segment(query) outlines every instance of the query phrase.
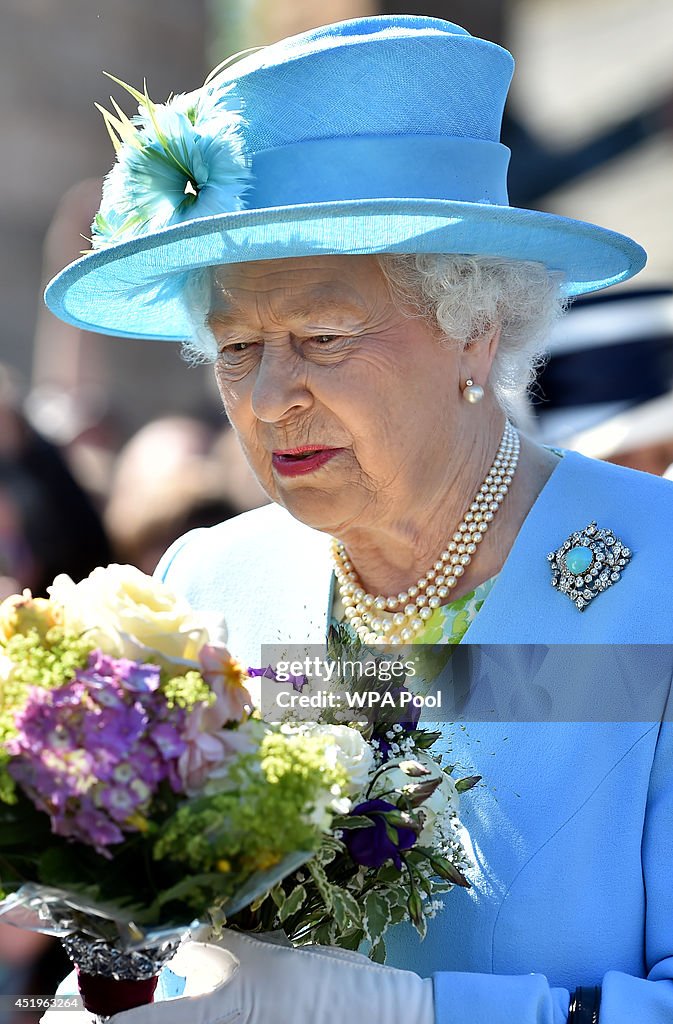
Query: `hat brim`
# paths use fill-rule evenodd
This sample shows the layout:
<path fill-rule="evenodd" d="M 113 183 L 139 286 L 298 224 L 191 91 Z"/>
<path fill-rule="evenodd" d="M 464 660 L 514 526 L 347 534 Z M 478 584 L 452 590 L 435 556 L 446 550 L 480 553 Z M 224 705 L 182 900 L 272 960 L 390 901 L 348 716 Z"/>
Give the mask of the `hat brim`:
<path fill-rule="evenodd" d="M 49 308 L 62 319 L 79 328 L 121 337 L 181 341 L 189 337 L 192 329 L 181 296 L 184 272 L 207 266 L 328 254 L 419 253 L 471 254 L 538 262 L 563 275 L 563 292 L 571 296 L 595 291 L 633 277 L 646 263 L 645 251 L 628 237 L 588 223 L 544 213 L 510 207 L 432 199 L 367 199 L 239 211 L 191 220 L 142 237 L 94 251 L 70 265 L 49 284 L 44 298 Z"/>

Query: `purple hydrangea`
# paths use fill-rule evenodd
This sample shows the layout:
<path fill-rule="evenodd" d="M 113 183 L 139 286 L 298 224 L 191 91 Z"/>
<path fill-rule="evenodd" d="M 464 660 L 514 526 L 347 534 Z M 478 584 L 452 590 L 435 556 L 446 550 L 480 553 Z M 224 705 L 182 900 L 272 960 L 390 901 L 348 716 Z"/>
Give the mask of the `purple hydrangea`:
<path fill-rule="evenodd" d="M 371 827 L 344 830 L 343 840 L 352 858 L 356 863 L 373 868 L 381 867 L 386 861 L 391 860 L 399 870 L 402 866 L 400 851 L 413 847 L 418 835 L 413 829 L 398 825 L 391 825 L 384 816 L 389 812 L 397 812 L 397 808 L 391 803 L 382 799 L 370 799 L 355 806 L 350 813 L 367 817 L 372 821 Z"/>
<path fill-rule="evenodd" d="M 17 719 L 18 734 L 6 745 L 13 758 L 8 769 L 37 807 L 50 815 L 54 832 L 80 841 L 106 854 L 106 847 L 122 841 L 125 832 L 136 831 L 142 816 L 146 814 L 159 785 L 166 779 L 176 792 L 181 788 L 176 763 L 187 746 L 182 738 L 187 713 L 178 707 L 170 708 L 160 688 L 160 668 L 123 659 L 115 659 L 95 650 L 85 668 L 77 671 L 71 682 L 55 690 L 31 687 L 26 705 Z"/>

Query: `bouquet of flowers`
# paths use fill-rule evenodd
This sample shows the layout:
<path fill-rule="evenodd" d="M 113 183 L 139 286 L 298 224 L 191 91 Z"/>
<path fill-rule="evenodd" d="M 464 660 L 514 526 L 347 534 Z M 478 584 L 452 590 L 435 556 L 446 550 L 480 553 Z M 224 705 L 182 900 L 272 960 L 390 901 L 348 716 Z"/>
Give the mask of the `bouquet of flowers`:
<path fill-rule="evenodd" d="M 409 918 L 421 933 L 440 905 L 436 897 L 456 884 L 465 885 L 465 857 L 457 815 L 458 794 L 477 779 L 454 780 L 431 750 L 439 735 L 422 730 L 411 716 L 381 720 L 264 722 L 251 693 L 256 675 L 273 676 L 273 667 L 243 669 L 222 644 L 222 624 L 194 612 L 164 586 L 131 566 L 99 568 L 80 584 L 58 576 L 45 599 L 16 594 L 0 605 L 0 898 L 0 917 L 12 923 L 58 934 L 76 965 L 84 1003 L 93 1013 L 110 1014 L 151 1000 L 160 968 L 195 925 L 236 927 L 259 932 L 282 928 L 293 943 L 331 943 L 355 950 L 365 942 L 376 961 L 385 957 L 384 933 L 390 925 Z"/>

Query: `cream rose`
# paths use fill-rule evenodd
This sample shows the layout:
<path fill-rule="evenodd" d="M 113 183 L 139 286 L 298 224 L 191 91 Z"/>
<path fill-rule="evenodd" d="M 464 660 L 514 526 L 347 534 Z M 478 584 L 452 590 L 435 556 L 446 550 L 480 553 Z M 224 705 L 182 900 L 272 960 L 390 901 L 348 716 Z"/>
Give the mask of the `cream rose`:
<path fill-rule="evenodd" d="M 168 587 L 132 566 L 113 564 L 104 568 L 97 568 L 88 577 L 77 584 L 67 575 L 59 575 L 49 589 L 51 599 L 64 607 L 64 627 L 87 635 L 95 645 L 112 656 L 151 661 L 153 655 L 161 662 L 194 664 L 196 668 L 199 650 L 208 639 L 208 632 L 203 619 L 197 619 L 186 602 L 172 593 Z"/>

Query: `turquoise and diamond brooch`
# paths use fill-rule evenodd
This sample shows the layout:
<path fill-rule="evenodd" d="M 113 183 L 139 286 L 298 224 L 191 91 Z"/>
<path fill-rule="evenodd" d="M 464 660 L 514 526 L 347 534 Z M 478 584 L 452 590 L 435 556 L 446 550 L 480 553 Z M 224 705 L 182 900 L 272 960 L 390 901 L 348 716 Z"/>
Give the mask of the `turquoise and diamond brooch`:
<path fill-rule="evenodd" d="M 619 581 L 622 572 L 630 560 L 632 552 L 614 534 L 610 529 L 599 529 L 595 521 L 582 530 L 573 533 L 554 551 L 548 554 L 552 575 L 551 583 L 554 588 L 567 595 L 580 611 L 584 611 L 593 599 Z"/>

